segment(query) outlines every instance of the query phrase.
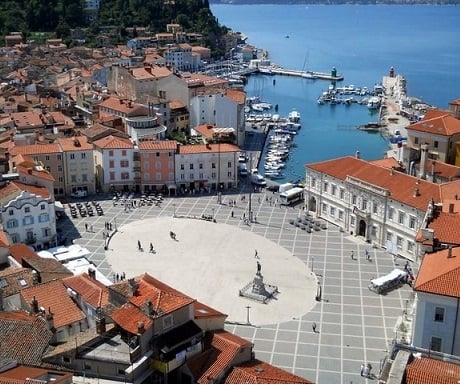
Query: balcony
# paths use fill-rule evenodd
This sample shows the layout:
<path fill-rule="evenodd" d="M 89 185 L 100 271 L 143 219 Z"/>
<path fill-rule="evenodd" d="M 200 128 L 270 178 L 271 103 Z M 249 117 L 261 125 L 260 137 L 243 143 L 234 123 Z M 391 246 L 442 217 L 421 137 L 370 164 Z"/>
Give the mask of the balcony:
<path fill-rule="evenodd" d="M 25 239 L 24 243 L 27 245 L 35 244 L 37 241 L 37 240 L 36 236 L 29 236 Z"/>

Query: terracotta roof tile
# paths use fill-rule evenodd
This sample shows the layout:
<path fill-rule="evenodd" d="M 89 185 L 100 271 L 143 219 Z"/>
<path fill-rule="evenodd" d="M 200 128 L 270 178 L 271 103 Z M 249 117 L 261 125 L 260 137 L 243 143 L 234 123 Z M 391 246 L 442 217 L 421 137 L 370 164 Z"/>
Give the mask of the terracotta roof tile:
<path fill-rule="evenodd" d="M 423 180 L 417 178 L 401 172 L 395 171 L 391 172 L 386 168 L 371 163 L 354 157 L 346 157 L 305 165 L 309 169 L 329 175 L 344 181 L 346 180 L 347 176 L 351 176 L 360 180 L 388 190 L 390 193 L 390 198 L 394 200 L 424 211 L 427 209 L 428 202 L 432 199 L 436 202 L 440 202 L 440 189 L 439 185 Z M 417 196 L 413 193 L 416 187 L 418 191 Z"/>
<path fill-rule="evenodd" d="M 456 247 L 451 250 L 447 249 L 442 250 L 429 254 L 425 254 L 417 276 L 414 288 L 415 291 L 425 292 L 444 296 L 448 296 L 456 298 L 460 298 L 460 282 L 458 278 L 460 275 L 460 247 Z M 451 257 L 448 256 L 451 252 Z"/>
<path fill-rule="evenodd" d="M 105 149 L 130 149 L 134 148 L 133 143 L 128 139 L 118 137 L 111 135 L 105 137 L 98 140 L 94 141 L 94 145 L 100 148 Z"/>
<path fill-rule="evenodd" d="M 443 243 L 455 245 L 460 243 L 460 214 L 456 213 L 440 212 L 434 216 L 433 220 L 429 223 L 428 228 L 434 230 L 434 238 L 438 240 L 438 242 Z"/>
<path fill-rule="evenodd" d="M 194 318 L 196 319 L 222 317 L 227 318 L 227 314 L 225 314 L 213 308 L 198 301 L 196 301 L 194 305 Z"/>
<path fill-rule="evenodd" d="M 415 359 L 406 366 L 406 384 L 458 384 L 460 381 L 460 365 L 424 357 Z"/>
<path fill-rule="evenodd" d="M 114 97 L 110 97 L 105 100 L 99 104 L 99 108 L 105 108 L 119 112 L 124 115 L 129 116 L 148 116 L 148 108 L 136 103 L 122 99 Z"/>
<path fill-rule="evenodd" d="M 76 292 L 89 304 L 95 308 L 103 308 L 107 306 L 108 302 L 108 288 L 104 285 L 95 279 L 91 279 L 87 273 L 83 273 L 78 275 L 62 279 L 65 286 L 70 288 Z"/>
<path fill-rule="evenodd" d="M 2 283 L 2 297 L 5 298 L 14 295 L 19 294 L 21 290 L 27 287 L 32 287 L 34 283 L 34 276 L 31 269 L 25 268 L 9 268 L 4 270 L 0 271 L 0 280 Z"/>
<path fill-rule="evenodd" d="M 311 384 L 312 382 L 306 379 L 269 364 L 256 359 L 234 367 L 226 378 L 224 383 L 231 384 Z"/>
<path fill-rule="evenodd" d="M 37 144 L 21 146 L 15 146 L 10 149 L 11 156 L 14 156 L 19 154 L 28 155 L 51 154 L 58 153 L 62 153 L 63 151 L 57 143 L 51 144 Z"/>
<path fill-rule="evenodd" d="M 16 360 L 22 364 L 39 366 L 41 363 L 41 358 L 48 348 L 53 336 L 47 327 L 45 320 L 40 317 L 31 316 L 21 310 L 16 312 L 0 312 L 0 361 L 5 360 Z"/>
<path fill-rule="evenodd" d="M 9 202 L 13 199 L 20 195 L 23 191 L 27 191 L 32 194 L 43 197 L 45 199 L 51 198 L 51 195 L 49 191 L 46 187 L 42 187 L 33 185 L 28 185 L 14 181 L 16 182 L 11 182 L 7 185 L 1 188 L 0 189 L 0 203 L 5 204 Z"/>
<path fill-rule="evenodd" d="M 89 143 L 88 144 L 87 138 L 86 136 L 80 135 L 81 136 L 67 137 L 62 137 L 57 139 L 56 142 L 60 144 L 62 149 L 67 152 L 74 151 L 88 151 L 93 149 L 93 144 Z"/>
<path fill-rule="evenodd" d="M 141 141 L 138 146 L 140 150 L 162 150 L 175 151 L 177 147 L 178 142 L 174 140 L 168 141 L 170 140 L 164 140 L 162 141 Z"/>
<path fill-rule="evenodd" d="M 202 360 L 202 357 L 197 357 L 197 361 L 191 360 L 190 367 L 197 377 L 199 376 L 196 383 L 213 383 L 219 378 L 226 374 L 225 372 L 233 363 L 243 348 L 252 348 L 253 344 L 250 342 L 242 338 L 223 330 L 207 333 L 206 339 L 211 339 L 209 348 L 213 353 L 206 353 L 207 357 L 207 360 Z"/>
<path fill-rule="evenodd" d="M 123 329 L 133 334 L 139 334 L 138 326 L 141 322 L 143 325 L 145 330 L 151 328 L 153 324 L 153 320 L 145 314 L 135 306 L 130 303 L 126 303 L 111 313 L 111 317 L 114 323 Z"/>
<path fill-rule="evenodd" d="M 225 91 L 228 98 L 234 101 L 239 104 L 244 104 L 246 99 L 246 93 L 243 91 L 238 90 L 234 89 L 229 89 Z"/>
<path fill-rule="evenodd" d="M 49 308 L 54 315 L 54 323 L 56 328 L 74 323 L 85 319 L 85 315 L 78 307 L 70 297 L 62 280 L 54 280 L 46 283 L 37 285 L 33 287 L 22 290 L 22 296 L 27 304 L 30 304 L 34 297 L 35 297 L 38 302 L 39 307 L 44 307 L 48 312 Z"/>
<path fill-rule="evenodd" d="M 405 128 L 409 131 L 415 131 L 429 133 L 437 135 L 446 136 L 451 136 L 460 133 L 460 120 L 447 113 L 443 115 L 430 118 L 425 117 L 423 120 L 412 124 Z"/>
<path fill-rule="evenodd" d="M 222 152 L 220 153 L 233 152 L 238 152 L 239 148 L 234 145 L 226 143 L 220 144 L 209 144 L 183 145 L 179 146 L 179 154 L 188 154 L 211 153 L 215 153 Z"/>
<path fill-rule="evenodd" d="M 9 248 L 10 254 L 18 263 L 22 265 L 23 261 L 22 262 L 23 257 L 30 257 L 39 258 L 39 256 L 33 249 L 26 245 L 21 243 L 22 244 L 17 244 L 13 245 Z"/>

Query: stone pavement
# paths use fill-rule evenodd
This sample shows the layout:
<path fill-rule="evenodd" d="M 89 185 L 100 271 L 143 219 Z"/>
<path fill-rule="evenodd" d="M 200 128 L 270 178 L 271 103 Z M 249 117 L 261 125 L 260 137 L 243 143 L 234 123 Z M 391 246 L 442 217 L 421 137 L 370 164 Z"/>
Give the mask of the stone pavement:
<path fill-rule="evenodd" d="M 107 277 L 112 279 L 115 274 L 125 272 L 127 278 L 147 272 L 192 297 L 229 315 L 226 329 L 253 342 L 256 357 L 317 383 L 377 383 L 376 379 L 360 377 L 360 364 L 370 363 L 377 375 L 389 344 L 398 334 L 397 326 L 405 310 L 410 312 L 412 300 L 411 290 L 407 285 L 383 295 L 377 295 L 367 289 L 370 279 L 384 275 L 405 263 L 396 261 L 385 250 L 373 248 L 358 238 L 341 232 L 331 223 L 328 228 L 310 234 L 290 224 L 289 220 L 297 217 L 301 211 L 299 206 L 293 208 L 276 206 L 268 200 L 277 196 L 268 191 L 252 194 L 252 208 L 257 219 L 255 223 L 244 223 L 243 213 L 248 216 L 249 195 L 243 190 L 224 195 L 222 203 L 218 203 L 215 195 L 166 198 L 160 207 L 148 206 L 134 208 L 126 212 L 122 206 L 113 206 L 109 197 L 99 200 L 105 212 L 103 216 L 89 218 L 65 219 L 57 224 L 63 235 L 93 252 L 90 258 Z M 238 296 L 236 292 L 242 283 L 251 281 L 256 271 L 255 249 L 259 254 L 265 282 L 279 286 L 279 295 L 266 305 Z M 108 250 L 104 250 L 102 231 L 107 220 L 119 229 L 110 242 Z M 215 217 L 216 223 L 191 218 L 204 215 Z M 177 234 L 177 243 L 168 237 L 170 229 Z M 95 232 L 85 232 L 85 222 L 93 226 Z M 149 253 L 149 242 L 154 244 L 157 254 Z M 321 290 L 321 301 L 315 301 L 315 295 Z M 144 251 L 137 250 L 138 239 L 142 244 Z M 364 256 L 367 249 L 371 255 L 371 262 Z M 237 207 L 230 207 L 229 201 L 235 199 Z M 316 333 L 312 329 L 312 322 L 317 324 Z"/>

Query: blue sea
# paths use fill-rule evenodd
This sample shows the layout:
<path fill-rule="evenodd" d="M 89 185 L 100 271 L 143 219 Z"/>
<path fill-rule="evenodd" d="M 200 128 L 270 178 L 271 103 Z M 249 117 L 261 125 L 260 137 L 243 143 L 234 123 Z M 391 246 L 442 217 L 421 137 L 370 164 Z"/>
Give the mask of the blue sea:
<path fill-rule="evenodd" d="M 460 98 L 460 6 L 391 5 L 215 5 L 210 8 L 221 24 L 248 36 L 247 43 L 268 51 L 271 61 L 286 68 L 330 72 L 334 66 L 345 79 L 338 84 L 372 88 L 394 66 L 396 72 L 407 79 L 407 94 L 421 99 L 441 109 L 447 109 L 450 101 Z M 349 105 L 318 105 L 316 100 L 329 85 L 328 81 L 279 76 L 255 75 L 250 77 L 246 89 L 248 96 L 259 96 L 264 100 L 279 105 L 279 114 L 284 117 L 293 109 L 300 111 L 302 128 L 294 140 L 296 144 L 287 163 L 285 180 L 304 178 L 305 164 L 348 155 L 354 155 L 358 150 L 363 159 L 369 160 L 380 159 L 388 148 L 388 141 L 378 134 L 365 132 L 356 129 L 357 125 L 364 124 L 377 119 L 365 106 L 355 104 Z"/>

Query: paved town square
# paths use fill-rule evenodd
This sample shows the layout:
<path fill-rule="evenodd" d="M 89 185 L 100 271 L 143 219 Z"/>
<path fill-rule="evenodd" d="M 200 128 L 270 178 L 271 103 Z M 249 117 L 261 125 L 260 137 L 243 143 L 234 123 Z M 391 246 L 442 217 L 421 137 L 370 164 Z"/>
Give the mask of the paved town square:
<path fill-rule="evenodd" d="M 276 194 L 266 190 L 252 194 L 251 205 L 254 215 L 254 222 L 248 222 L 249 196 L 243 185 L 242 190 L 224 194 L 220 203 L 215 195 L 208 195 L 165 198 L 160 205 L 127 207 L 123 205 L 114 205 L 110 196 L 96 197 L 105 211 L 103 216 L 71 219 L 69 214 L 59 224 L 61 235 L 90 250 L 92 254 L 90 259 L 102 273 L 112 280 L 124 274 L 129 278 L 146 272 L 190 296 L 228 315 L 226 329 L 253 342 L 256 357 L 318 383 L 356 383 L 377 382 L 376 378 L 360 376 L 360 365 L 369 363 L 373 366 L 372 372 L 377 376 L 389 343 L 401 333 L 397 325 L 407 317 L 411 317 L 412 296 L 408 285 L 381 296 L 367 289 L 370 280 L 388 273 L 396 267 L 402 267 L 406 261 L 394 258 L 383 249 L 378 249 L 328 223 L 327 228 L 309 233 L 289 223 L 303 213 L 301 206 L 286 207 L 275 204 Z M 238 295 L 238 290 L 253 279 L 257 271 L 257 261 L 265 283 L 278 286 L 279 292 L 265 304 Z M 105 251 L 103 234 L 108 223 L 118 230 L 112 237 Z M 176 241 L 170 237 L 170 230 L 176 234 Z M 93 232 L 85 230 L 85 224 L 93 228 Z M 149 252 L 151 242 L 155 252 Z M 204 214 L 210 221 L 201 219 Z M 137 249 L 140 240 L 142 250 Z"/>

